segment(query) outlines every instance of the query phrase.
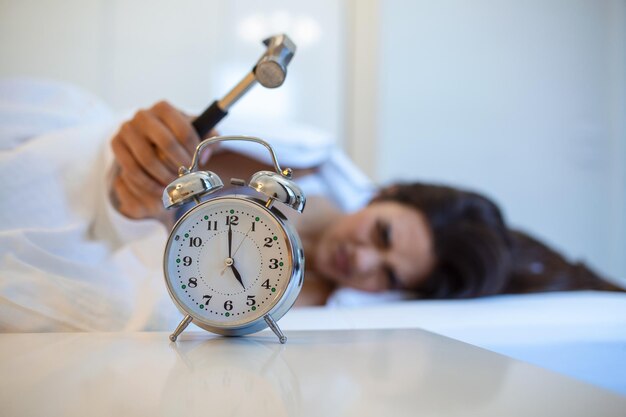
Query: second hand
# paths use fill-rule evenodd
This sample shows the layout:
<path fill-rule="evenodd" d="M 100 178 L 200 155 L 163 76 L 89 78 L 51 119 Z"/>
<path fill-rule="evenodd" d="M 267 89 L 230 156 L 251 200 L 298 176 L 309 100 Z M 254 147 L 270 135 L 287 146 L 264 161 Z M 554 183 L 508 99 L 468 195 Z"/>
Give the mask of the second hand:
<path fill-rule="evenodd" d="M 236 254 L 244 241 L 247 237 L 249 233 L 252 229 L 252 225 L 248 230 L 239 244 L 236 249 L 232 256 L 233 260 Z"/>

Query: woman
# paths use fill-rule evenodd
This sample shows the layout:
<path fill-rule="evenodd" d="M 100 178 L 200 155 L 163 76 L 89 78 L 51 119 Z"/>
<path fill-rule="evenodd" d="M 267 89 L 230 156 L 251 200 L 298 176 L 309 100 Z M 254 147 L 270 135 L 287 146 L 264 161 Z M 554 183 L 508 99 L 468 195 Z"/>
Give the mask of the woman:
<path fill-rule="evenodd" d="M 478 194 L 442 186 L 415 183 L 395 185 L 382 190 L 367 206 L 353 214 L 344 214 L 324 198 L 310 198 L 304 215 L 292 219 L 302 238 L 307 259 L 307 280 L 299 303 L 304 304 L 323 304 L 332 290 L 338 286 L 347 286 L 373 292 L 395 289 L 413 291 L 426 298 L 467 298 L 494 294 L 583 289 L 621 290 L 602 279 L 581 264 L 570 264 L 561 256 L 536 240 L 522 233 L 507 229 L 497 205 Z M 173 214 L 163 211 L 161 200 L 162 188 L 177 176 L 177 167 L 190 160 L 199 138 L 192 127 L 189 118 L 166 102 L 161 102 L 147 110 L 140 111 L 129 121 L 123 124 L 111 143 L 119 169 L 115 176 L 112 191 L 119 211 L 131 218 L 155 217 L 170 226 L 174 220 Z M 252 172 L 267 168 L 261 163 L 238 154 L 227 152 L 201 156 L 204 164 L 211 158 L 210 167 L 226 178 L 237 177 L 243 171 Z"/>

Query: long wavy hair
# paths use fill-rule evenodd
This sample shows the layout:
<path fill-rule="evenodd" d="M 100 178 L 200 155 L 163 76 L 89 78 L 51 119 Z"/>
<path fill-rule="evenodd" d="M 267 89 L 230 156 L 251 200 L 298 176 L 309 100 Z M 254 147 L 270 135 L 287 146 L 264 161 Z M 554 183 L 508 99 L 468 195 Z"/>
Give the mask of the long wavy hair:
<path fill-rule="evenodd" d="M 495 294 L 590 289 L 624 291 L 599 276 L 582 263 L 571 263 L 555 251 L 527 234 L 509 229 L 498 206 L 488 198 L 477 193 L 444 186 L 419 183 L 395 184 L 383 189 L 372 201 L 395 201 L 417 209 L 425 216 L 432 231 L 436 264 L 428 278 L 416 289 L 425 298 L 468 298 Z"/>

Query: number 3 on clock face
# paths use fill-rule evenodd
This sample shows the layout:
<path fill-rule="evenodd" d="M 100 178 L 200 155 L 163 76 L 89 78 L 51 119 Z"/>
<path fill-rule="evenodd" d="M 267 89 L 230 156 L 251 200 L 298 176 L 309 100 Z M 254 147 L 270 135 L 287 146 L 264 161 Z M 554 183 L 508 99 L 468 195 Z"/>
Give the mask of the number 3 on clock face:
<path fill-rule="evenodd" d="M 165 279 L 170 293 L 180 309 L 191 315 L 199 326 L 221 334 L 245 334 L 256 330 L 255 323 L 261 323 L 264 315 L 274 311 L 274 307 L 280 309 L 280 304 L 286 304 L 278 316 L 284 314 L 291 306 L 300 289 L 303 266 L 299 260 L 297 251 L 301 248 L 297 236 L 273 209 L 271 211 L 255 200 L 244 196 L 216 198 L 196 206 L 177 222 L 167 243 L 164 260 Z"/>

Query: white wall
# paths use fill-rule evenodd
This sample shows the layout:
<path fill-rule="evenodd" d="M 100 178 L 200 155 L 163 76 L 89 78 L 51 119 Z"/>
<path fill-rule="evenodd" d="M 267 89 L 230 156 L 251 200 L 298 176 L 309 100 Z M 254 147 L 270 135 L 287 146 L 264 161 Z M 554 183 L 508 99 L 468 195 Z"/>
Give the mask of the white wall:
<path fill-rule="evenodd" d="M 343 3 L 332 0 L 309 2 L 292 2 L 285 0 L 252 1 L 182 0 L 174 2 L 167 0 L 0 0 L 0 76 L 28 75 L 65 80 L 79 85 L 105 99 L 111 106 L 120 111 L 149 105 L 162 98 L 191 111 L 201 111 L 215 99 L 220 98 L 248 72 L 263 52 L 262 38 L 286 31 L 299 47 L 289 68 L 287 80 L 280 89 L 267 90 L 257 86 L 230 111 L 237 116 L 252 118 L 272 118 L 316 125 L 338 136 L 342 130 L 343 37 Z"/>
<path fill-rule="evenodd" d="M 501 203 L 511 224 L 527 230 L 546 240 L 572 257 L 584 259 L 603 273 L 626 278 L 625 175 L 626 99 L 626 7 L 623 1 L 584 1 L 562 0 L 519 1 L 379 1 L 380 15 L 380 128 L 375 177 L 383 182 L 407 178 L 449 183 L 485 192 Z"/>

